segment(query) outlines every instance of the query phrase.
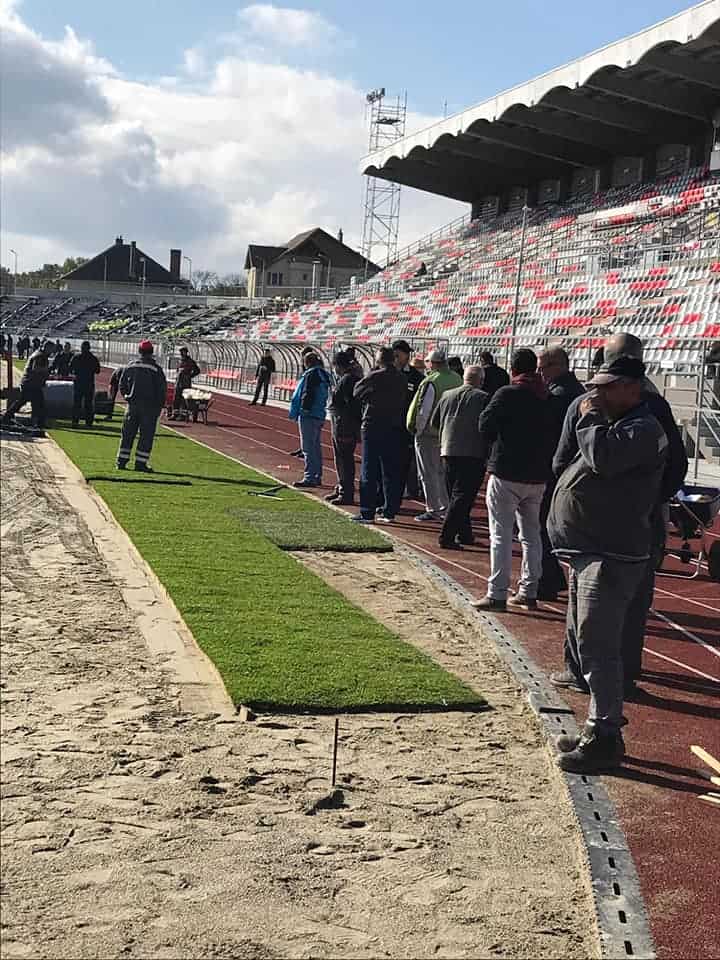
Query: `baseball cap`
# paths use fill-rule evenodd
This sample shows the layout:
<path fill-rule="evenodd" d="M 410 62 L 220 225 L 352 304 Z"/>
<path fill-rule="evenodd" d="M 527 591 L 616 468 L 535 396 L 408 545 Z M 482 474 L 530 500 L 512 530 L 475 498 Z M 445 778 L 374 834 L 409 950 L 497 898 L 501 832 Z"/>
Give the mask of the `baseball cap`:
<path fill-rule="evenodd" d="M 440 349 L 433 349 L 430 353 L 426 358 L 426 362 L 435 362 L 442 363 L 446 362 L 447 358 L 445 351 Z"/>
<path fill-rule="evenodd" d="M 154 348 L 152 342 L 149 340 L 142 340 L 139 345 L 139 352 L 144 353 L 152 353 Z"/>
<path fill-rule="evenodd" d="M 408 354 L 412 353 L 411 347 L 404 339 L 399 339 L 392 342 L 391 346 L 393 350 L 397 350 Z"/>
<path fill-rule="evenodd" d="M 603 386 L 621 380 L 639 381 L 644 379 L 646 371 L 645 365 L 640 359 L 624 355 L 615 359 L 610 363 L 602 365 L 588 385 L 595 386 Z"/>

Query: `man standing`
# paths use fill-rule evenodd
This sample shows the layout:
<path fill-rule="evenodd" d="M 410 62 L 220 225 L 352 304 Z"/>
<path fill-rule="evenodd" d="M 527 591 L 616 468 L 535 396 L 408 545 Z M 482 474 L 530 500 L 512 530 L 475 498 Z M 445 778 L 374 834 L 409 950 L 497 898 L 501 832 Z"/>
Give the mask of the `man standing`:
<path fill-rule="evenodd" d="M 407 341 L 400 339 L 392 343 L 396 367 L 405 376 L 407 384 L 407 392 L 405 417 L 417 391 L 424 378 L 424 374 L 414 366 L 410 365 L 411 348 Z M 418 473 L 413 436 L 406 429 L 405 434 L 406 443 L 403 448 L 399 466 L 401 489 L 410 499 L 418 499 L 419 495 Z"/>
<path fill-rule="evenodd" d="M 180 354 L 174 388 L 173 405 L 173 410 L 172 414 L 168 419 L 181 419 L 181 411 L 187 410 L 187 405 L 183 397 L 183 390 L 191 388 L 193 379 L 200 374 L 200 369 L 194 359 L 190 357 L 189 352 L 187 347 L 181 347 L 179 352 Z"/>
<path fill-rule="evenodd" d="M 448 367 L 446 352 L 435 348 L 427 359 L 430 364 L 431 371 L 419 386 L 407 413 L 407 429 L 415 438 L 415 447 L 419 475 L 424 490 L 426 511 L 414 518 L 420 522 L 444 518 L 449 504 L 449 499 L 444 467 L 440 454 L 439 433 L 432 423 L 433 414 L 444 392 L 462 385 L 462 379 Z"/>
<path fill-rule="evenodd" d="M 44 352 L 39 351 L 38 355 L 32 363 L 28 362 L 20 383 L 20 394 L 17 400 L 8 406 L 2 419 L 3 424 L 11 424 L 15 415 L 27 403 L 31 403 L 31 422 L 33 426 L 41 429 L 45 428 L 45 408 L 44 387 L 49 375 L 48 358 Z"/>
<path fill-rule="evenodd" d="M 396 368 L 393 348 L 383 347 L 377 352 L 377 367 L 355 385 L 354 395 L 362 404 L 362 423 L 361 430 L 362 458 L 360 488 L 360 513 L 352 519 L 360 523 L 373 523 L 376 517 L 378 482 L 381 471 L 384 494 L 384 513 L 376 518 L 382 522 L 392 522 L 399 510 L 402 494 L 400 468 L 405 438 L 405 417 L 408 387 L 406 377 Z"/>
<path fill-rule="evenodd" d="M 337 380 L 331 392 L 329 407 L 337 482 L 335 490 L 324 499 L 336 505 L 352 505 L 354 501 L 355 471 L 355 449 L 360 435 L 361 419 L 360 403 L 354 396 L 354 387 L 360 381 L 351 365 L 351 360 L 346 351 L 339 351 L 334 358 L 334 363 Z"/>
<path fill-rule="evenodd" d="M 553 447 L 552 417 L 545 387 L 536 371 L 537 359 L 532 349 L 520 348 L 514 354 L 512 360 L 512 384 L 499 389 L 481 415 L 479 428 L 489 473 L 486 497 L 490 530 L 491 570 L 486 597 L 476 605 L 478 609 L 503 612 L 508 604 L 514 608 L 535 609 L 537 588 L 542 568 L 542 547 L 539 518 L 542 496 L 549 476 Z M 518 526 L 522 553 L 521 574 L 516 594 L 508 599 L 511 574 L 513 529 L 516 521 Z"/>
<path fill-rule="evenodd" d="M 445 549 L 458 550 L 474 542 L 470 518 L 470 514 L 484 475 L 484 463 L 482 457 L 482 445 L 479 430 L 479 418 L 489 399 L 482 389 L 483 368 L 479 366 L 470 366 L 464 370 L 464 386 L 445 391 L 433 415 L 433 424 L 439 431 L 441 454 L 445 466 L 450 502 L 439 539 L 440 546 Z"/>
<path fill-rule="evenodd" d="M 548 523 L 550 538 L 557 555 L 567 558 L 571 568 L 565 642 L 575 675 L 585 683 L 591 696 L 587 721 L 580 737 L 562 737 L 557 740 L 560 767 L 577 773 L 592 773 L 621 764 L 623 756 L 623 635 L 627 613 L 641 585 L 650 555 L 653 512 L 659 499 L 669 444 L 663 428 L 643 401 L 644 364 L 636 358 L 622 356 L 603 366 L 590 383 L 596 393 L 580 399 L 576 431 L 578 454 L 560 477 L 552 501 Z"/>
<path fill-rule="evenodd" d="M 266 348 L 256 369 L 256 383 L 254 397 L 249 405 L 256 405 L 262 390 L 263 393 L 262 405 L 266 405 L 271 379 L 276 370 L 276 365 L 270 349 Z"/>
<path fill-rule="evenodd" d="M 101 368 L 97 357 L 91 353 L 89 341 L 85 340 L 81 344 L 81 352 L 71 359 L 69 370 L 74 378 L 72 424 L 76 427 L 79 422 L 81 406 L 83 407 L 86 426 L 91 427 L 93 423 L 94 413 L 95 378 L 100 372 Z"/>
<path fill-rule="evenodd" d="M 496 364 L 492 353 L 486 351 L 480 354 L 480 361 L 484 371 L 483 389 L 491 398 L 497 390 L 504 386 L 509 385 L 510 381 L 507 371 Z"/>
<path fill-rule="evenodd" d="M 56 353 L 51 368 L 51 373 L 65 380 L 70 374 L 70 366 L 74 356 L 71 344 L 66 342 L 61 351 Z"/>
<path fill-rule="evenodd" d="M 330 383 L 329 375 L 322 365 L 322 361 L 319 355 L 309 351 L 304 358 L 305 372 L 298 382 L 290 403 L 289 418 L 298 422 L 303 457 L 305 466 L 303 479 L 295 482 L 293 486 L 303 488 L 320 486 L 322 482 L 322 472 L 323 464 L 321 438 L 322 428 L 326 418 L 326 409 Z"/>
<path fill-rule="evenodd" d="M 119 390 L 127 402 L 117 460 L 118 469 L 125 469 L 130 458 L 134 441 L 139 431 L 139 436 L 135 456 L 135 470 L 141 472 L 152 472 L 148 462 L 152 448 L 158 419 L 165 402 L 167 387 L 165 374 L 153 357 L 153 343 L 144 339 L 139 345 L 139 357 L 124 366 L 119 383 Z"/>
<path fill-rule="evenodd" d="M 653 597 L 656 571 L 664 554 L 666 519 L 666 505 L 683 485 L 688 465 L 687 456 L 683 440 L 669 404 L 657 391 L 653 383 L 645 376 L 642 382 L 642 399 L 651 413 L 660 423 L 668 440 L 667 455 L 657 502 L 651 516 L 651 529 L 650 556 L 644 570 L 644 576 L 625 617 L 622 646 L 624 669 L 625 699 L 633 696 L 637 690 L 636 685 L 642 671 L 642 656 L 647 619 Z M 557 478 L 569 466 L 578 454 L 577 424 L 580 418 L 581 399 L 576 399 L 570 406 L 564 422 L 562 433 L 553 461 L 553 473 Z M 606 366 L 623 357 L 630 357 L 642 362 L 644 344 L 632 334 L 619 333 L 609 338 L 602 349 Z M 570 686 L 587 692 L 586 685 L 573 669 L 573 659 L 566 642 L 564 653 L 565 670 L 551 675 L 551 681 L 558 686 Z"/>
<path fill-rule="evenodd" d="M 550 409 L 552 413 L 554 435 L 553 444 L 553 454 L 560 439 L 567 410 L 575 399 L 585 394 L 584 387 L 569 368 L 569 357 L 564 349 L 557 347 L 544 349 L 539 358 L 538 365 L 540 374 L 548 390 Z M 558 593 L 567 589 L 567 582 L 560 564 L 554 555 L 547 533 L 547 518 L 555 486 L 555 479 L 552 475 L 546 486 L 540 510 L 540 521 L 543 552 L 542 559 L 542 574 L 538 588 L 537 599 L 548 601 L 556 601 Z"/>

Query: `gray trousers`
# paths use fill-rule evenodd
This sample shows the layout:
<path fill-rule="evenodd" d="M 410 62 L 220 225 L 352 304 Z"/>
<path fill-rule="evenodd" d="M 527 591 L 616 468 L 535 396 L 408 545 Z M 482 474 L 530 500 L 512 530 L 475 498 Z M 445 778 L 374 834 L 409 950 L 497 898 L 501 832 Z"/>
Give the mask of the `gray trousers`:
<path fill-rule="evenodd" d="M 618 732 L 622 725 L 623 693 L 623 632 L 628 611 L 640 587 L 646 573 L 647 563 L 624 562 L 592 555 L 582 555 L 571 558 L 566 627 L 565 654 L 568 668 L 590 688 L 590 699 L 588 720 L 604 732 Z"/>
<path fill-rule="evenodd" d="M 415 438 L 418 473 L 423 487 L 427 511 L 440 516 L 446 513 L 449 503 L 449 495 L 445 472 L 445 468 L 440 455 L 440 442 L 437 436 L 423 434 Z"/>
<path fill-rule="evenodd" d="M 136 464 L 147 465 L 153 445 L 159 414 L 158 410 L 150 410 L 128 403 L 123 421 L 120 445 L 117 456 L 117 463 L 127 463 L 130 458 L 134 442 L 139 430 L 139 436 L 135 456 Z"/>

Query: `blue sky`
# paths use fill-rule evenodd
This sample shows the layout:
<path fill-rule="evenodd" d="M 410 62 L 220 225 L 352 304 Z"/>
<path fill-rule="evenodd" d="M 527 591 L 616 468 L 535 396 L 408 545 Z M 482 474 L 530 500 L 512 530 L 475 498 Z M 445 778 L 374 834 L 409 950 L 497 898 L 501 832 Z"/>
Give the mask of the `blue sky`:
<path fill-rule="evenodd" d="M 121 232 L 164 263 L 170 247 L 181 246 L 196 266 L 224 274 L 241 272 L 247 243 L 281 243 L 308 227 L 343 228 L 346 242 L 356 247 L 360 242 L 363 181 L 357 163 L 365 153 L 364 94 L 376 86 L 408 94 L 408 133 L 450 114 L 683 10 L 675 0 L 589 2 L 510 0 L 502 4 L 463 0 L 444 5 L 406 0 L 346 2 L 136 0 L 109 5 L 95 0 L 0 0 L 2 129 L 2 263 L 8 263 L 7 248 L 18 249 L 22 268 L 101 251 Z M 401 205 L 400 242 L 406 244 L 464 213 L 466 206 L 405 188 Z"/>

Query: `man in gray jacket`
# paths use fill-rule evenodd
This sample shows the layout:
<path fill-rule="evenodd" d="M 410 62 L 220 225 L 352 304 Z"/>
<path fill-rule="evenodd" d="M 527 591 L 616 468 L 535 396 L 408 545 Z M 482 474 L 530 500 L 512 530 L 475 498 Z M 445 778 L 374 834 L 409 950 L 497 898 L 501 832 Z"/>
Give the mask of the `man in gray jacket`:
<path fill-rule="evenodd" d="M 479 366 L 470 366 L 464 370 L 464 382 L 462 386 L 446 391 L 442 396 L 433 414 L 431 422 L 439 434 L 441 455 L 445 468 L 450 501 L 438 542 L 443 549 L 461 550 L 463 545 L 469 545 L 474 542 L 470 514 L 483 479 L 485 465 L 482 456 L 482 443 L 479 431 L 479 418 L 490 397 L 481 388 L 483 381 L 483 368 Z"/>
<path fill-rule="evenodd" d="M 593 393 L 581 399 L 576 430 L 578 453 L 559 478 L 548 517 L 548 532 L 555 554 L 571 564 L 566 629 L 566 649 L 569 653 L 569 667 L 590 692 L 589 714 L 581 737 L 559 737 L 560 765 L 564 770 L 585 773 L 618 766 L 625 754 L 622 736 L 623 686 L 622 634 L 627 613 L 641 584 L 650 553 L 652 513 L 658 499 L 669 445 L 664 430 L 643 401 L 644 364 L 637 358 L 622 356 L 602 367 L 590 383 Z"/>
<path fill-rule="evenodd" d="M 130 458 L 133 444 L 139 430 L 139 436 L 135 456 L 135 470 L 141 472 L 152 472 L 148 463 L 153 444 L 158 419 L 165 402 L 167 385 L 164 372 L 154 359 L 152 342 L 144 339 L 139 345 L 139 357 L 123 368 L 119 383 L 119 391 L 127 401 L 127 407 L 122 427 L 121 439 L 117 457 L 117 469 L 125 469 Z"/>

